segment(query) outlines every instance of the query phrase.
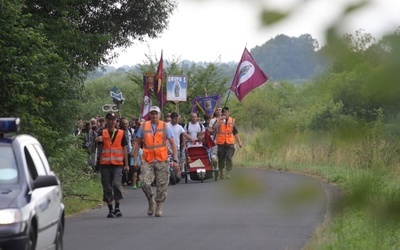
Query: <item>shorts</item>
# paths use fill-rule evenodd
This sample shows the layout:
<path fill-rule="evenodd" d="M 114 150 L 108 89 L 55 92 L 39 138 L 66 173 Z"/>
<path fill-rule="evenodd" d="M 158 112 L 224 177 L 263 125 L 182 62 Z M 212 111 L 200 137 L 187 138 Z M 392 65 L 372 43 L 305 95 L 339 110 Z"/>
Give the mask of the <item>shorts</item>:
<path fill-rule="evenodd" d="M 134 166 L 130 169 L 132 169 L 132 173 L 138 173 L 138 176 L 141 172 L 140 166 L 137 167 L 139 168 L 135 168 Z"/>

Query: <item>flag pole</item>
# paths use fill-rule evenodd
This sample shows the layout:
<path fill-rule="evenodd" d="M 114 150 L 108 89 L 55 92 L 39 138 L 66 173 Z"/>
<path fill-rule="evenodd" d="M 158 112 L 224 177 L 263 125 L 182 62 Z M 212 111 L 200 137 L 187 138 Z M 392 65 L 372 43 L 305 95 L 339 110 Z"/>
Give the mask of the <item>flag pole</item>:
<path fill-rule="evenodd" d="M 230 94 L 232 90 L 231 90 L 233 83 L 233 79 L 232 82 L 230 89 L 229 88 L 229 92 L 225 102 L 224 107 L 226 107 L 226 105 L 230 96 Z M 239 65 L 240 64 L 242 60 L 243 54 L 242 55 L 242 56 L 239 62 Z M 244 49 L 245 50 L 247 46 L 247 44 L 246 42 Z M 237 66 L 239 67 L 240 65 Z M 236 76 L 236 71 L 235 74 Z"/>
<path fill-rule="evenodd" d="M 231 91 L 231 89 L 229 89 L 229 92 L 225 102 L 224 107 L 226 107 L 227 102 L 229 98 Z"/>
<path fill-rule="evenodd" d="M 159 102 L 160 109 L 162 113 L 161 118 L 164 119 L 164 115 L 163 111 L 164 107 L 164 95 L 163 88 L 164 90 L 163 81 L 163 50 L 161 50 L 161 56 L 158 64 L 156 76 L 157 83 L 156 96 Z"/>

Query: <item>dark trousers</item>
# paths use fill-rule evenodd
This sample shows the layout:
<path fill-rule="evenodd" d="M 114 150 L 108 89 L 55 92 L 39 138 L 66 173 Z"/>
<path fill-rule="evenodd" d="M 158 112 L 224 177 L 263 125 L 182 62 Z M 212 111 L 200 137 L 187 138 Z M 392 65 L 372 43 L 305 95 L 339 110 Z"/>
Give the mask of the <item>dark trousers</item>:
<path fill-rule="evenodd" d="M 103 188 L 103 201 L 109 204 L 114 200 L 120 200 L 123 198 L 122 193 L 122 188 L 121 181 L 123 166 L 116 166 L 110 165 L 104 166 L 106 165 L 101 165 L 100 168 L 101 179 Z"/>

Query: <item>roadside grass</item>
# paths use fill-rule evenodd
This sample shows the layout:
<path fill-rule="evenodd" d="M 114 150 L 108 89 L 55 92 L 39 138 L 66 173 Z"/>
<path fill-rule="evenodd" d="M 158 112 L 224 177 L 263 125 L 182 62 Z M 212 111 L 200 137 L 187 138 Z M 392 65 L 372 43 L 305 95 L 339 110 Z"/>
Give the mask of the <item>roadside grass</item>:
<path fill-rule="evenodd" d="M 89 209 L 93 209 L 102 205 L 102 188 L 99 174 L 95 173 L 91 167 L 87 163 L 87 154 L 84 150 L 80 149 L 80 141 L 76 138 L 72 137 L 64 139 L 60 145 L 60 147 L 54 156 L 49 158 L 49 161 L 52 167 L 57 174 L 62 184 L 66 216 L 70 216 Z"/>
<path fill-rule="evenodd" d="M 314 234 L 304 249 L 400 249 L 400 182 L 398 158 L 398 145 L 382 139 L 356 142 L 350 144 L 330 145 L 323 139 L 308 144 L 297 141 L 293 143 L 288 143 L 279 147 L 274 147 L 267 143 L 263 145 L 259 136 L 255 139 L 255 134 L 250 133 L 244 136 L 244 147 L 236 151 L 234 158 L 235 166 L 262 168 L 308 175 L 321 180 L 329 184 L 337 186 L 340 190 L 340 196 L 334 202 L 332 211 L 335 213 L 330 216 L 317 228 Z M 253 149 L 260 146 L 263 148 Z"/>
<path fill-rule="evenodd" d="M 88 180 L 83 183 L 72 193 L 67 192 L 64 196 L 64 202 L 66 209 L 66 216 L 72 216 L 85 211 L 97 208 L 99 208 L 103 205 L 102 198 L 102 189 L 101 182 L 100 178 L 96 177 Z"/>

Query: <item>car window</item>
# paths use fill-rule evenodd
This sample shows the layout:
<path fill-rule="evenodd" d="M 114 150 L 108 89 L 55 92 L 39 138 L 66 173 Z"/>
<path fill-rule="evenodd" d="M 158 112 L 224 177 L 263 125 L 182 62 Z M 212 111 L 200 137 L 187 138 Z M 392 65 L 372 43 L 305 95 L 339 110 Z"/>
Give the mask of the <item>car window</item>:
<path fill-rule="evenodd" d="M 49 164 L 46 156 L 44 152 L 42 147 L 39 145 L 35 144 L 34 146 L 36 150 L 39 155 L 47 173 L 50 173 L 52 170 Z"/>
<path fill-rule="evenodd" d="M 10 183 L 16 183 L 18 180 L 18 171 L 15 157 L 11 146 L 9 145 L 5 145 L 7 146 L 0 146 L 0 186 L 1 184 Z"/>
<path fill-rule="evenodd" d="M 28 168 L 29 173 L 32 180 L 35 180 L 38 176 L 38 174 L 33 160 L 30 153 L 26 147 L 24 149 L 25 157 Z"/>
<path fill-rule="evenodd" d="M 40 176 L 47 175 L 47 173 L 44 166 L 42 161 L 34 146 L 35 145 L 29 144 L 31 145 L 27 145 L 26 148 L 28 151 L 31 157 L 35 167 L 38 175 Z"/>

